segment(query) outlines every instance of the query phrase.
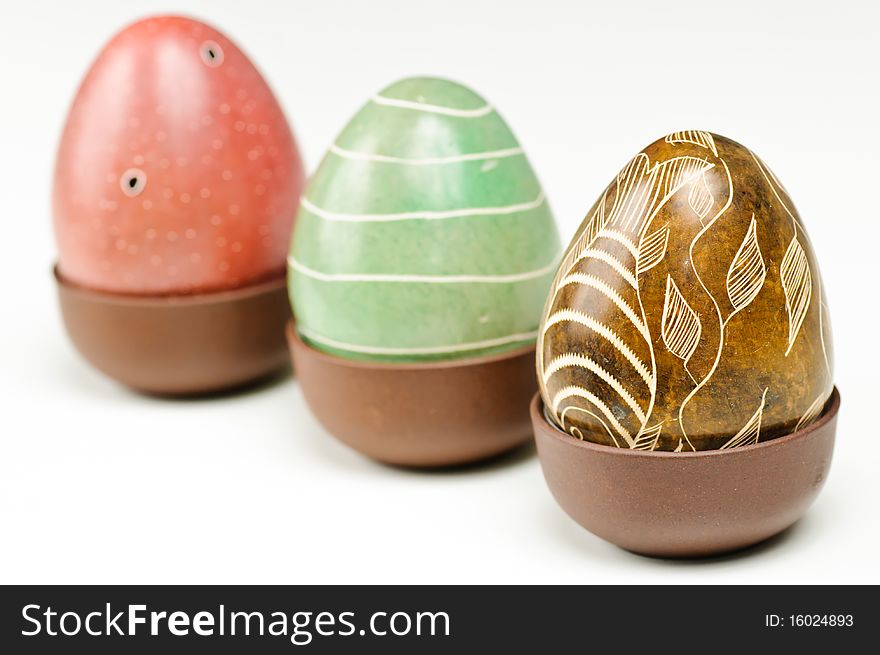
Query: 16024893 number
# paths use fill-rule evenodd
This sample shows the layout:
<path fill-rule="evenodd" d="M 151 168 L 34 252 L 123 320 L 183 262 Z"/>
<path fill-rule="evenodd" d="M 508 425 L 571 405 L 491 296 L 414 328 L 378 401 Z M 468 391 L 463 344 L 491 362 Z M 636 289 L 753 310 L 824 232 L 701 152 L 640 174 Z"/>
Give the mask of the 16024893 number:
<path fill-rule="evenodd" d="M 853 626 L 853 615 L 849 614 L 806 614 L 802 615 L 794 614 L 790 616 L 790 625 L 797 627 L 849 627 Z"/>

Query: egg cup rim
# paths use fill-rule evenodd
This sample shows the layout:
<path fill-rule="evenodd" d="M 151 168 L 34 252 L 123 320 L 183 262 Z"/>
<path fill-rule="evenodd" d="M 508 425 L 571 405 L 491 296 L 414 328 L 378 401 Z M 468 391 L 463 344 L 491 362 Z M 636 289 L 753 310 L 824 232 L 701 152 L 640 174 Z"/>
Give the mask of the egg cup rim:
<path fill-rule="evenodd" d="M 65 288 L 67 292 L 86 297 L 122 305 L 161 306 L 172 304 L 208 304 L 223 303 L 265 293 L 286 285 L 286 269 L 281 269 L 277 272 L 234 288 L 175 294 L 171 293 L 160 294 L 156 293 L 141 294 L 95 289 L 78 283 L 65 276 L 60 270 L 60 266 L 57 262 L 51 269 L 57 284 Z"/>
<path fill-rule="evenodd" d="M 540 392 L 536 393 L 530 404 L 530 413 L 537 432 L 540 427 L 543 435 L 564 442 L 573 447 L 579 448 L 599 454 L 614 454 L 622 457 L 674 459 L 676 461 L 699 458 L 731 456 L 736 455 L 745 456 L 763 449 L 783 447 L 790 442 L 804 438 L 830 422 L 838 413 L 840 406 L 840 395 L 836 384 L 819 417 L 806 427 L 786 435 L 762 442 L 725 450 L 713 449 L 683 452 L 661 451 L 645 451 L 615 447 L 576 438 L 564 432 L 546 417 Z"/>
<path fill-rule="evenodd" d="M 478 366 L 506 359 L 519 357 L 536 350 L 536 341 L 532 343 L 509 350 L 481 355 L 452 359 L 421 361 L 403 361 L 399 362 L 370 360 L 352 359 L 318 349 L 305 340 L 295 327 L 295 318 L 288 322 L 285 329 L 288 339 L 294 339 L 303 347 L 308 349 L 327 362 L 361 369 L 386 370 L 406 370 L 411 371 L 462 368 L 472 366 Z"/>

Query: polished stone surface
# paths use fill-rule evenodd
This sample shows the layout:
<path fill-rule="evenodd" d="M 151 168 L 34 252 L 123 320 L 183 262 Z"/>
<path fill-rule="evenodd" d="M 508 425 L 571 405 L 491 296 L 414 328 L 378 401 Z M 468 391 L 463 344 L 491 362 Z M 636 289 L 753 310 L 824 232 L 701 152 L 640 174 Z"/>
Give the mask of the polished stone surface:
<path fill-rule="evenodd" d="M 702 131 L 672 133 L 648 146 L 625 166 L 587 215 L 567 251 L 553 285 L 542 323 L 538 346 L 540 389 L 551 420 L 575 437 L 624 448 L 683 451 L 738 447 L 782 436 L 811 423 L 823 409 L 833 387 L 830 323 L 818 266 L 805 227 L 784 187 L 754 152 L 731 140 Z"/>

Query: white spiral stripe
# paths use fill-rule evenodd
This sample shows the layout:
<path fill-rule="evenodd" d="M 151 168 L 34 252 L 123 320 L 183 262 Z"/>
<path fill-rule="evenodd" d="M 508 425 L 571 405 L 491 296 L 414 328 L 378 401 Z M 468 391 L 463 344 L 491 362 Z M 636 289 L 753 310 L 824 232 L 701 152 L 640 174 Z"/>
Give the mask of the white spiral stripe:
<path fill-rule="evenodd" d="M 453 275 L 384 274 L 330 273 L 320 272 L 305 265 L 298 261 L 291 255 L 287 258 L 290 267 L 308 277 L 325 282 L 372 282 L 444 284 L 469 283 L 513 283 L 541 278 L 555 271 L 558 264 L 558 256 L 547 265 L 538 269 L 518 273 L 502 275 L 479 275 L 475 274 Z"/>
<path fill-rule="evenodd" d="M 364 354 L 401 356 L 410 355 L 425 355 L 461 352 L 486 348 L 533 340 L 537 337 L 538 331 L 513 334 L 486 340 L 441 346 L 434 346 L 399 348 L 361 345 L 344 342 L 320 335 L 311 330 L 297 326 L 298 333 L 310 340 L 331 347 Z"/>
<path fill-rule="evenodd" d="M 311 213 L 325 220 L 344 222 L 386 222 L 406 220 L 437 220 L 476 216 L 495 216 L 515 214 L 538 208 L 545 203 L 545 195 L 541 191 L 533 201 L 504 206 L 464 208 L 460 209 L 440 211 L 419 211 L 384 214 L 358 214 L 334 212 L 317 206 L 304 196 L 300 202 L 301 206 Z"/>
<path fill-rule="evenodd" d="M 408 158 L 377 154 L 363 153 L 349 150 L 334 144 L 328 149 L 336 155 L 346 159 L 382 163 L 397 164 L 411 166 L 423 166 L 507 158 L 524 154 L 523 148 L 517 147 L 488 151 L 438 157 Z"/>
<path fill-rule="evenodd" d="M 486 104 L 481 107 L 470 109 L 463 109 L 393 98 L 389 98 L 378 94 L 371 99 L 373 103 L 384 106 L 388 106 L 444 115 L 462 118 L 480 118 L 490 113 L 495 110 L 491 105 Z"/>

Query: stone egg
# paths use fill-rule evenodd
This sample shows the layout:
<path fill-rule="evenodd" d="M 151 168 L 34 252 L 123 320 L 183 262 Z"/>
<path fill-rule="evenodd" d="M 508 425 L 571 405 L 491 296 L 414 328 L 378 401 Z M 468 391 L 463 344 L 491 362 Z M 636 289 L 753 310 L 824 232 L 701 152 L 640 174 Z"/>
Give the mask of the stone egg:
<path fill-rule="evenodd" d="M 771 440 L 807 426 L 821 414 L 833 390 L 831 335 L 827 303 L 815 255 L 803 222 L 784 187 L 763 161 L 747 148 L 727 138 L 698 130 L 670 134 L 645 148 L 622 169 L 589 212 L 564 255 L 547 301 L 538 339 L 538 380 L 547 415 L 558 427 L 576 437 L 611 446 L 642 450 L 688 451 L 735 448 Z"/>
<path fill-rule="evenodd" d="M 300 336 L 313 347 L 345 358 L 392 361 L 448 360 L 509 351 L 535 342 L 543 302 L 559 260 L 560 243 L 548 202 L 519 142 L 495 109 L 480 96 L 458 83 L 434 78 L 409 78 L 391 85 L 369 100 L 341 132 L 309 182 L 301 203 L 289 259 L 290 294 Z"/>
<path fill-rule="evenodd" d="M 69 112 L 58 151 L 54 187 L 54 223 L 59 252 L 58 273 L 69 283 L 104 292 L 141 295 L 159 295 L 226 290 L 283 274 L 292 223 L 304 179 L 302 163 L 285 117 L 267 84 L 247 57 L 225 35 L 198 21 L 177 17 L 157 17 L 139 21 L 117 34 L 99 54 L 82 83 Z"/>
<path fill-rule="evenodd" d="M 197 395 L 238 388 L 275 374 L 288 366 L 284 327 L 291 316 L 286 287 L 286 259 L 292 225 L 304 180 L 303 167 L 290 129 L 279 105 L 261 74 L 233 42 L 215 29 L 192 19 L 167 16 L 144 19 L 120 31 L 101 51 L 84 78 L 69 111 L 57 155 L 54 179 L 53 218 L 59 257 L 54 269 L 61 313 L 69 337 L 82 356 L 107 376 L 145 393 L 167 395 Z"/>

